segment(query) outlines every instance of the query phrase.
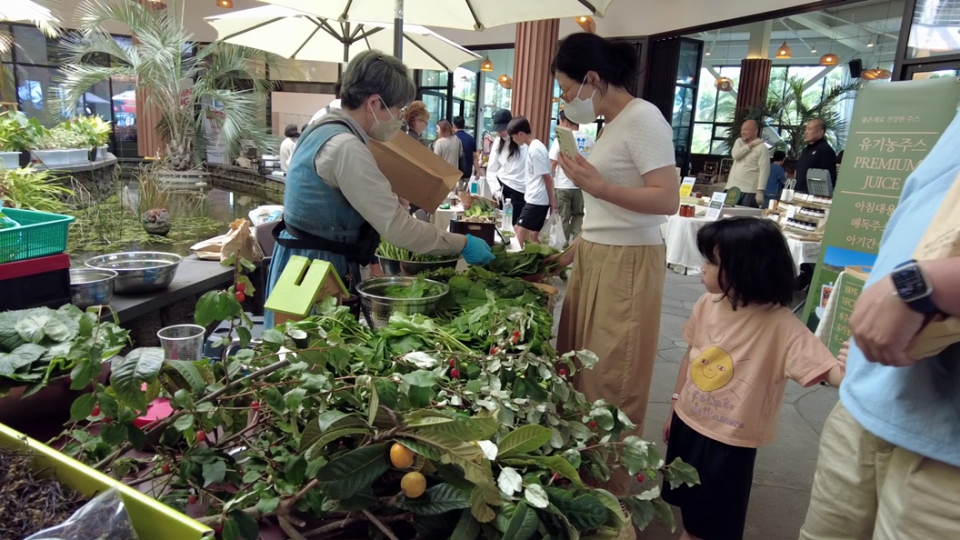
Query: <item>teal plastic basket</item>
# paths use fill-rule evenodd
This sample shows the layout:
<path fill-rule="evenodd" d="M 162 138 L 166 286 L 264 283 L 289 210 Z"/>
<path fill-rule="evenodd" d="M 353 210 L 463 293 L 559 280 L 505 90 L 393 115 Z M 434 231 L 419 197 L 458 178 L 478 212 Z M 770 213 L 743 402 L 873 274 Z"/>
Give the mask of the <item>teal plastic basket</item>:
<path fill-rule="evenodd" d="M 0 263 L 13 262 L 62 253 L 66 250 L 69 226 L 76 219 L 71 216 L 35 211 L 3 208 L 0 212 L 17 222 L 21 226 L 10 229 L 0 229 Z"/>

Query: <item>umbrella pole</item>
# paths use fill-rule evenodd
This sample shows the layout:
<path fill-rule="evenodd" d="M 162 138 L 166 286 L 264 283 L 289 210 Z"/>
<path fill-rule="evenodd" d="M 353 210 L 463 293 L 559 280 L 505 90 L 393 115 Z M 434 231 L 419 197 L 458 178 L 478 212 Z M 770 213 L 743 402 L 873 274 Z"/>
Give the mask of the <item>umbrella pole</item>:
<path fill-rule="evenodd" d="M 394 54 L 398 59 L 402 59 L 403 37 L 404 32 L 403 27 L 403 18 L 404 0 L 396 0 L 395 5 L 394 34 Z"/>

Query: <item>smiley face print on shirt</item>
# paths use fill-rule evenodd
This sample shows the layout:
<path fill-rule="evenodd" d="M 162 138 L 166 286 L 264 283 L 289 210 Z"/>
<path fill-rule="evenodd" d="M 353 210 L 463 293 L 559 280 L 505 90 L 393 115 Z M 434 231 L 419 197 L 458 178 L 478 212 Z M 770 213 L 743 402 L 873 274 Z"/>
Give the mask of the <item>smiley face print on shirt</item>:
<path fill-rule="evenodd" d="M 730 354 L 715 345 L 706 349 L 691 362 L 691 378 L 698 389 L 707 393 L 724 387 L 733 379 L 734 371 L 734 363 Z"/>

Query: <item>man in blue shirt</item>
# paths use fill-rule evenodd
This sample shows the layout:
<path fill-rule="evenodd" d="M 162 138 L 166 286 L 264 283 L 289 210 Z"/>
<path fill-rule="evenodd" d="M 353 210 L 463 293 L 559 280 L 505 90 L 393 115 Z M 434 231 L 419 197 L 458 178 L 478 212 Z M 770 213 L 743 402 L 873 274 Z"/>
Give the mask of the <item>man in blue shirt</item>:
<path fill-rule="evenodd" d="M 764 196 L 765 201 L 779 200 L 786 180 L 786 174 L 783 166 L 786 156 L 785 151 L 778 150 L 774 152 Z"/>
<path fill-rule="evenodd" d="M 476 142 L 474 137 L 464 130 L 465 124 L 464 118 L 460 117 L 455 117 L 453 122 L 455 135 L 460 139 L 462 146 L 463 154 L 460 161 L 460 169 L 462 173 L 462 178 L 470 178 L 473 173 L 474 158 L 476 151 Z"/>
<path fill-rule="evenodd" d="M 810 505 L 800 536 L 802 540 L 846 539 L 933 540 L 960 538 L 960 343 L 955 343 L 938 354 L 918 360 L 907 357 L 908 343 L 937 312 L 960 317 L 960 256 L 912 263 L 913 254 L 944 200 L 944 195 L 960 178 L 960 119 L 958 115 L 920 166 L 908 177 L 898 206 L 887 225 L 871 276 L 856 304 L 850 324 L 854 337 L 838 404 L 824 425 Z M 960 222 L 945 225 L 960 229 Z"/>

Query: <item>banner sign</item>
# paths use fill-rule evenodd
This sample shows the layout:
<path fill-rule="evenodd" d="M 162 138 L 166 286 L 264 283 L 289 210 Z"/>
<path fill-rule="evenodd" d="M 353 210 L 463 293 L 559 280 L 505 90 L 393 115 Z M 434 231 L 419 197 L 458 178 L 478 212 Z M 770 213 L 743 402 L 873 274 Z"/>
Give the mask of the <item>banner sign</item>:
<path fill-rule="evenodd" d="M 870 267 L 874 264 L 882 235 L 890 216 L 897 207 L 904 182 L 923 160 L 956 115 L 960 96 L 960 81 L 950 78 L 896 82 L 873 81 L 863 84 L 857 95 L 843 159 L 825 232 L 820 256 L 806 302 L 803 318 L 809 328 L 814 329 L 819 323 L 817 312 L 824 286 L 831 287 L 846 266 Z"/>

